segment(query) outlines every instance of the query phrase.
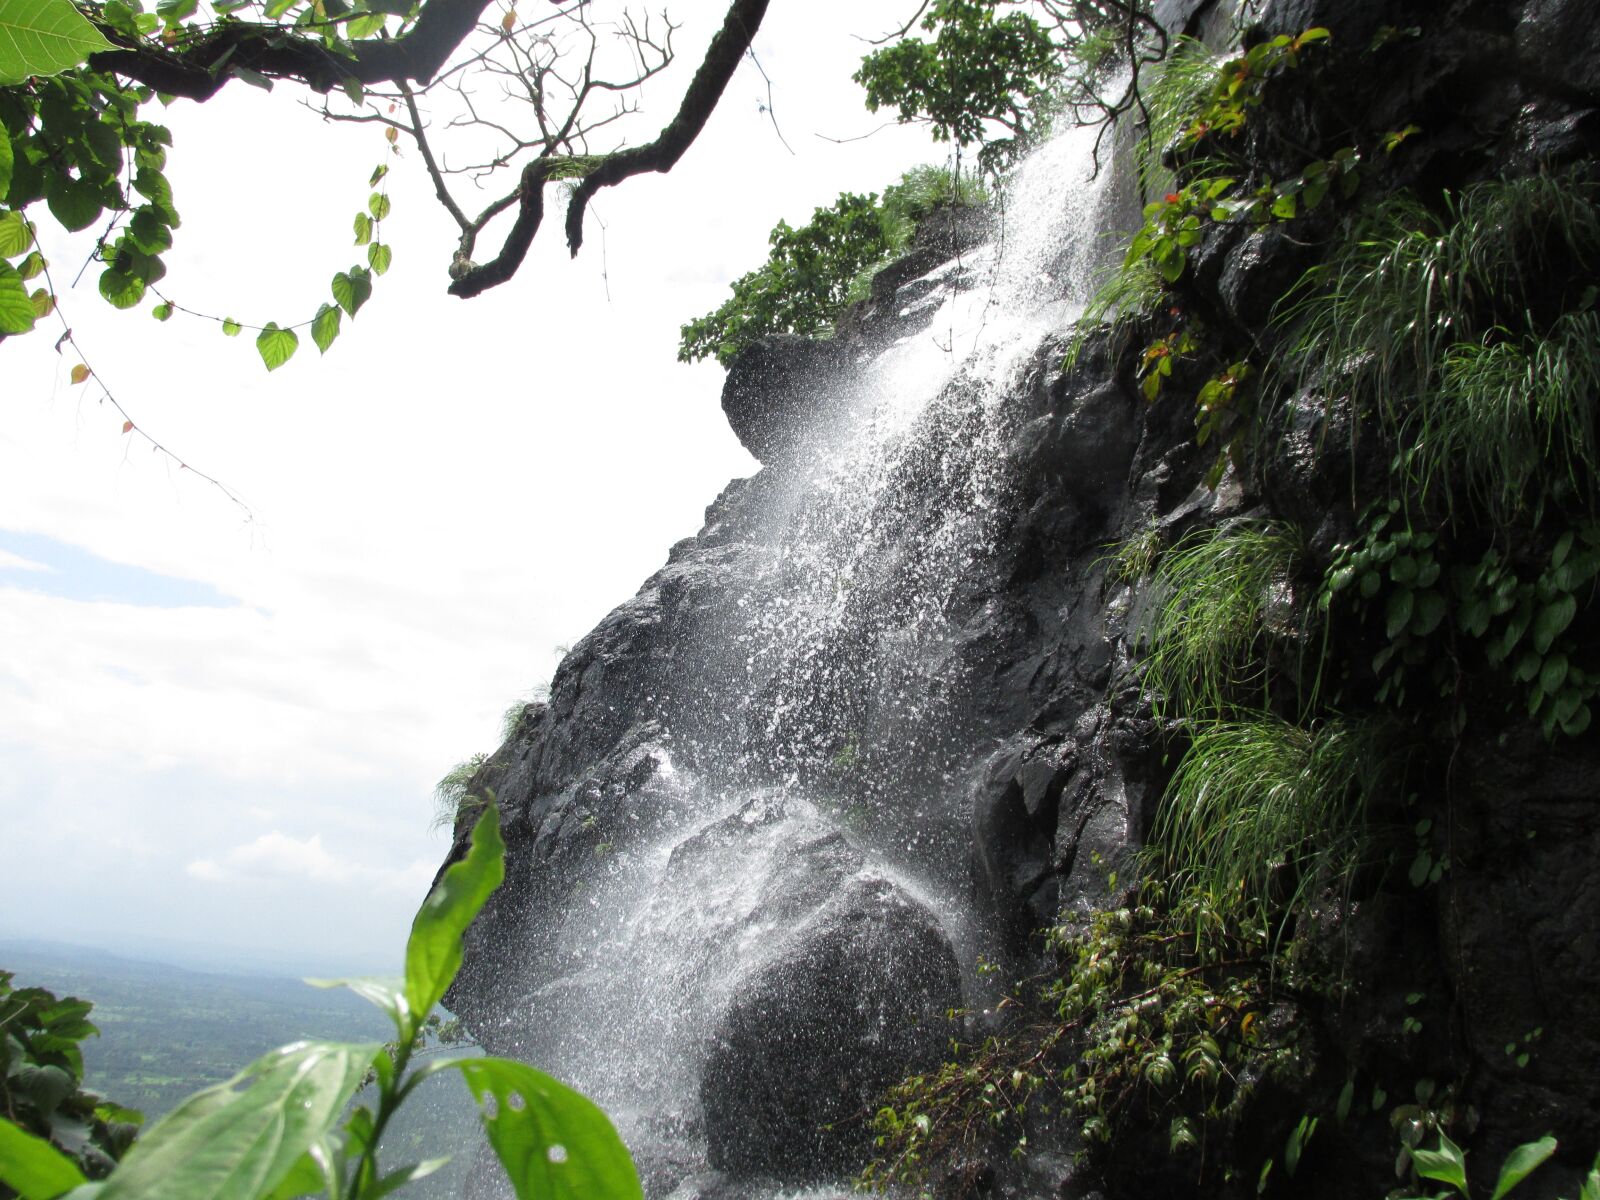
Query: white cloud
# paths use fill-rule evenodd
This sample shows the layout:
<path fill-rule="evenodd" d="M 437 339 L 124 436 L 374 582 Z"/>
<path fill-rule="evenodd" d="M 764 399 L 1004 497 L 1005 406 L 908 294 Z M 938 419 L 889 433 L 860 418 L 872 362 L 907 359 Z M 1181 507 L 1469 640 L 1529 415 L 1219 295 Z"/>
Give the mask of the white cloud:
<path fill-rule="evenodd" d="M 400 892 L 417 899 L 424 895 L 436 869 L 424 860 L 415 860 L 398 869 L 374 865 L 329 852 L 320 833 L 301 839 L 274 830 L 216 856 L 193 859 L 183 868 L 190 877 L 210 883 L 228 883 L 243 880 L 304 880 L 346 888 L 377 889 Z"/>
<path fill-rule="evenodd" d="M 0 549 L 0 570 L 15 570 L 45 573 L 52 572 L 54 568 Z"/>

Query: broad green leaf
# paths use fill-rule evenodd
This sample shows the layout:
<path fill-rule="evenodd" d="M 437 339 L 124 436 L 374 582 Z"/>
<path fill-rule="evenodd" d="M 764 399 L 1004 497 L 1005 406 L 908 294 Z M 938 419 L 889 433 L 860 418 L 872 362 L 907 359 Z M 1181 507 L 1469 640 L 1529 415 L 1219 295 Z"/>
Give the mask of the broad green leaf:
<path fill-rule="evenodd" d="M 1577 605 L 1576 598 L 1570 592 L 1541 608 L 1533 622 L 1532 628 L 1534 648 L 1542 655 L 1548 652 L 1556 637 L 1563 633 L 1575 616 Z"/>
<path fill-rule="evenodd" d="M 37 318 L 42 318 L 48 316 L 55 310 L 55 297 L 45 289 L 41 288 L 36 290 L 29 296 Z"/>
<path fill-rule="evenodd" d="M 145 281 L 135 276 L 111 268 L 101 273 L 99 281 L 99 291 L 103 298 L 115 308 L 126 309 L 136 306 L 143 299 L 146 288 Z"/>
<path fill-rule="evenodd" d="M 530 1066 L 503 1058 L 468 1058 L 455 1062 L 478 1103 L 488 1137 L 520 1200 L 587 1200 L 599 1196 L 610 1200 L 640 1200 L 642 1192 L 632 1160 L 607 1116 L 586 1097 Z"/>
<path fill-rule="evenodd" d="M 1414 1166 L 1419 1176 L 1454 1186 L 1463 1195 L 1467 1195 L 1467 1185 L 1464 1156 L 1459 1147 L 1446 1135 L 1441 1132 L 1439 1147 L 1435 1150 L 1429 1150 L 1419 1147 L 1413 1149 L 1411 1153 Z"/>
<path fill-rule="evenodd" d="M 371 269 L 380 276 L 386 273 L 392 261 L 392 252 L 390 246 L 385 243 L 374 242 L 369 248 L 368 258 Z"/>
<path fill-rule="evenodd" d="M 226 1083 L 195 1094 L 142 1135 L 104 1187 L 100 1200 L 254 1200 L 273 1191 L 335 1124 L 379 1047 L 375 1044 L 301 1043 L 271 1052 Z"/>
<path fill-rule="evenodd" d="M 164 322 L 170 319 L 173 311 L 172 306 L 168 303 L 163 302 L 156 305 L 152 308 L 151 313 L 152 317 L 158 321 Z"/>
<path fill-rule="evenodd" d="M 360 267 L 352 267 L 348 273 L 342 272 L 335 276 L 331 286 L 334 299 L 347 314 L 353 317 L 371 295 L 371 278 L 369 269 Z"/>
<path fill-rule="evenodd" d="M 305 979 L 306 984 L 319 988 L 344 987 L 383 1010 L 391 1017 L 399 1033 L 404 1035 L 409 1022 L 409 1011 L 403 980 L 377 977 L 352 977 L 333 979 Z"/>
<path fill-rule="evenodd" d="M 379 164 L 373 171 L 369 181 L 369 187 L 374 187 L 387 175 L 389 168 L 387 164 Z"/>
<path fill-rule="evenodd" d="M 1518 1146 L 1505 1158 L 1491 1200 L 1500 1200 L 1555 1153 L 1557 1146 L 1556 1138 L 1548 1135 L 1538 1140 Z"/>
<path fill-rule="evenodd" d="M 1415 602 L 1415 595 L 1411 590 L 1402 588 L 1391 594 L 1386 609 L 1386 636 L 1392 641 L 1410 622 Z"/>
<path fill-rule="evenodd" d="M 81 231 L 95 222 L 103 211 L 104 199 L 100 189 L 62 172 L 50 175 L 45 199 L 50 212 L 63 227 L 72 232 Z"/>
<path fill-rule="evenodd" d="M 280 328 L 275 322 L 269 322 L 258 335 L 256 345 L 268 371 L 274 370 L 286 363 L 294 354 L 298 346 L 298 337 L 292 330 Z"/>
<path fill-rule="evenodd" d="M 47 264 L 41 254 L 36 250 L 29 253 L 17 267 L 18 272 L 24 280 L 31 280 L 42 272 Z"/>
<path fill-rule="evenodd" d="M 0 256 L 9 257 L 24 253 L 32 244 L 33 238 L 27 222 L 20 212 L 8 211 L 0 215 Z M 0 143 L 9 144 L 8 137 L 0 135 Z"/>
<path fill-rule="evenodd" d="M 431 1159 L 396 1170 L 383 1177 L 368 1195 L 371 1200 L 376 1200 L 416 1181 L 425 1178 L 446 1165 L 450 1161 L 448 1157 Z"/>
<path fill-rule="evenodd" d="M 4 197 L 8 193 L 13 172 L 14 164 L 14 154 L 9 135 L 0 131 L 0 197 Z"/>
<path fill-rule="evenodd" d="M 28 332 L 33 328 L 37 315 L 21 276 L 9 263 L 0 262 L 0 334 L 14 334 Z"/>
<path fill-rule="evenodd" d="M 353 224 L 355 236 L 355 245 L 368 245 L 372 237 L 372 218 L 365 212 L 358 212 L 355 216 Z"/>
<path fill-rule="evenodd" d="M 84 1183 L 85 1178 L 75 1163 L 47 1141 L 23 1130 L 0 1118 L 0 1180 L 16 1192 L 24 1200 L 51 1200 Z"/>
<path fill-rule="evenodd" d="M 67 0 L 0 0 L 0 85 L 17 85 L 30 77 L 54 75 L 81 64 L 92 52 L 114 48 L 101 33 Z"/>
<path fill-rule="evenodd" d="M 241 324 L 232 318 L 224 318 L 221 324 L 223 333 L 227 336 L 233 337 L 238 335 L 242 329 Z"/>
<path fill-rule="evenodd" d="M 447 868 L 415 916 L 406 951 L 405 987 L 412 1020 L 419 1023 L 441 999 L 462 964 L 462 936 L 494 890 L 500 885 L 504 875 L 504 846 L 499 829 L 498 806 L 489 803 L 472 831 L 470 848 L 464 858 Z"/>
<path fill-rule="evenodd" d="M 369 197 L 368 210 L 375 221 L 381 221 L 390 214 L 391 204 L 387 195 L 383 193 L 374 193 Z"/>
<path fill-rule="evenodd" d="M 320 353 L 325 353 L 340 333 L 341 311 L 337 306 L 324 304 L 319 309 L 312 323 L 311 330 L 312 338 Z"/>

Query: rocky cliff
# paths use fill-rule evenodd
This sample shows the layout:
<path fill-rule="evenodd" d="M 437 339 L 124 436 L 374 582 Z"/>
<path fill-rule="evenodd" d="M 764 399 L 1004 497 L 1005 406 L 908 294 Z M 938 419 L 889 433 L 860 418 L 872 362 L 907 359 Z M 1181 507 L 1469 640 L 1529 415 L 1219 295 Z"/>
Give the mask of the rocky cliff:
<path fill-rule="evenodd" d="M 831 340 L 770 339 L 732 365 L 723 407 L 744 443 L 763 462 L 708 508 L 704 530 L 674 547 L 664 568 L 567 655 L 545 703 L 530 706 L 471 791 L 501 804 L 508 883 L 471 930 L 466 966 L 448 1001 L 493 1052 L 521 1054 L 568 1071 L 624 1117 L 650 1191 L 658 1195 L 751 1195 L 748 1181 L 840 1181 L 874 1155 L 871 1117 L 904 1076 L 957 1069 L 1014 1091 L 1006 1112 L 955 1087 L 899 1092 L 877 1132 L 942 1194 L 1380 1196 L 1409 1176 L 1442 1131 L 1466 1148 L 1475 1186 L 1487 1187 L 1511 1147 L 1553 1133 L 1556 1159 L 1522 1186 L 1531 1195 L 1571 1194 L 1600 1143 L 1600 743 L 1579 715 L 1595 628 L 1591 580 L 1557 573 L 1592 543 L 1593 379 L 1579 387 L 1570 484 L 1542 504 L 1496 507 L 1492 480 L 1444 505 L 1404 470 L 1443 434 L 1384 419 L 1384 404 L 1422 403 L 1415 365 L 1395 365 L 1382 343 L 1345 347 L 1346 360 L 1306 367 L 1319 292 L 1302 281 L 1379 236 L 1395 196 L 1443 241 L 1485 180 L 1557 180 L 1569 207 L 1530 222 L 1541 244 L 1513 248 L 1530 277 L 1506 286 L 1541 331 L 1592 307 L 1590 171 L 1600 141 L 1600 9 L 1587 0 L 1269 0 L 1241 23 L 1244 49 L 1325 26 L 1333 35 L 1278 71 L 1226 149 L 1247 174 L 1230 196 L 1268 190 L 1269 214 L 1203 213 L 1160 300 L 1076 338 L 1048 296 L 1028 337 L 976 364 L 947 353 L 929 377 L 935 400 L 904 411 L 892 398 L 919 369 L 903 347 L 938 339 L 947 301 L 990 287 L 981 245 L 1020 238 L 1014 205 L 1006 227 L 945 213 Z M 1359 755 L 1385 768 L 1371 785 L 1304 773 L 1329 802 L 1285 843 L 1262 842 L 1234 951 L 1165 959 L 1172 940 L 1207 935 L 1179 893 L 1212 861 L 1163 846 L 1165 810 L 1207 794 L 1208 732 L 1381 730 Z M 1240 646 L 1257 664 L 1216 683 L 1225 710 L 1182 698 L 1189 683 L 1149 671 L 1182 622 L 1221 621 L 1187 592 L 1185 564 L 1238 531 L 1290 533 L 1293 554 L 1264 575 Z M 1073 311 L 1088 297 L 1092 246 L 1048 248 L 1033 271 Z M 1546 705 L 1530 717 L 1514 621 L 1525 581 L 1533 607 L 1518 634 L 1542 641 L 1540 681 L 1561 654 Z M 1171 31 L 1228 41 L 1236 28 L 1204 2 L 1158 10 Z M 1150 947 L 1146 975 L 1084 1001 L 1069 985 Z M 1308 163 L 1335 164 L 1346 146 L 1361 162 L 1350 187 L 1308 204 Z M 1493 551 L 1507 603 L 1478 627 L 1472 581 Z M 1203 172 L 1204 141 L 1168 151 L 1169 205 Z M 1197 1032 L 1174 1048 L 1180 982 L 1204 981 Z M 1355 829 L 1361 850 L 1332 870 L 1305 849 Z M 1401 314 L 1403 349 L 1467 315 Z M 1137 226 L 1113 188 L 1096 193 L 1100 226 Z M 1529 489 L 1563 469 L 1553 436 L 1538 447 Z M 1550 607 L 1566 616 L 1549 638 L 1525 631 Z M 1242 362 L 1246 392 L 1206 390 Z M 1482 291 L 1455 301 L 1487 327 Z M 1340 590 L 1344 565 L 1376 582 Z M 1371 379 L 1410 379 L 1397 400 Z"/>

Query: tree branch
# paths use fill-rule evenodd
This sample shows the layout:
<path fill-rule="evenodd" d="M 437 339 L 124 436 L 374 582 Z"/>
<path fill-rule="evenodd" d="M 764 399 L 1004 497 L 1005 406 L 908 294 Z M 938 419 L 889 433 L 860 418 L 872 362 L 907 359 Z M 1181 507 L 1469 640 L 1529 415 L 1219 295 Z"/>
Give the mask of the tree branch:
<path fill-rule="evenodd" d="M 299 80 L 323 93 L 351 79 L 364 85 L 430 81 L 473 29 L 492 0 L 425 0 L 413 28 L 396 39 L 356 41 L 353 58 L 331 53 L 318 39 L 297 35 L 282 26 L 242 22 L 220 24 L 183 49 L 167 51 L 147 43 L 128 47 L 122 34 L 101 27 L 108 37 L 126 48 L 92 54 L 87 64 L 91 70 L 114 73 L 163 93 L 203 101 L 216 94 L 233 76 L 232 67 L 243 67 L 265 76 Z"/>
<path fill-rule="evenodd" d="M 673 119 L 652 142 L 608 155 L 575 188 L 567 212 L 566 231 L 570 251 L 575 255 L 583 242 L 583 219 L 589 201 L 600 188 L 613 186 L 635 175 L 648 172 L 668 173 L 700 134 L 758 30 L 770 0 L 733 0 L 720 30 L 713 39 Z M 521 265 L 543 218 L 543 191 L 546 175 L 558 160 L 543 157 L 525 166 L 515 196 L 520 209 L 498 255 L 487 263 L 465 267 L 450 286 L 450 293 L 466 299 L 509 280 Z"/>

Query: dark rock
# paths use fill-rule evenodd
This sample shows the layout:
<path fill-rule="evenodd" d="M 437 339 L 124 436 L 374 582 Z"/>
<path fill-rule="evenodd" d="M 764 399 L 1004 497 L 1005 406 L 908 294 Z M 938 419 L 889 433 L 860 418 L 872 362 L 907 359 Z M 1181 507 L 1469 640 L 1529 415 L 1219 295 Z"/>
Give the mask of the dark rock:
<path fill-rule="evenodd" d="M 722 391 L 722 407 L 732 429 L 746 449 L 763 464 L 771 464 L 793 449 L 801 436 L 825 415 L 832 385 L 845 360 L 842 344 L 833 340 L 814 340 L 783 334 L 760 339 L 739 353 L 731 364 Z"/>
<path fill-rule="evenodd" d="M 732 1003 L 709 1043 L 701 1091 L 711 1165 L 732 1174 L 775 1174 L 785 1178 L 815 1178 L 846 1171 L 863 1159 L 872 1138 L 865 1118 L 889 1083 L 939 1062 L 947 1035 L 944 1013 L 960 1004 L 960 981 L 953 949 L 932 913 L 891 881 L 867 875 L 853 880 L 810 920 L 781 936 L 768 962 L 735 988 Z"/>

